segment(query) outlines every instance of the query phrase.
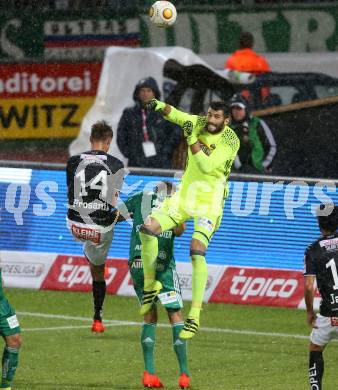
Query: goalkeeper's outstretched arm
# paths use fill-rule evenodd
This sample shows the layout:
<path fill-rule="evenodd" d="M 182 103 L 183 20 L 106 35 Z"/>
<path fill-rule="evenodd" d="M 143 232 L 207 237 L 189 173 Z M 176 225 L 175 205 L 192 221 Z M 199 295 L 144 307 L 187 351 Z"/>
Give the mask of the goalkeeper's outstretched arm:
<path fill-rule="evenodd" d="M 172 107 L 168 104 L 164 102 L 158 100 L 154 98 L 155 99 L 151 99 L 148 103 L 147 101 L 146 106 L 149 110 L 150 109 L 160 113 L 161 115 L 166 116 L 170 114 Z"/>
<path fill-rule="evenodd" d="M 182 127 L 186 121 L 190 121 L 195 125 L 197 121 L 197 116 L 189 114 L 179 110 L 172 106 L 166 103 L 160 101 L 156 99 L 153 99 L 147 103 L 147 107 L 156 111 L 160 112 L 163 117 L 169 121 Z"/>

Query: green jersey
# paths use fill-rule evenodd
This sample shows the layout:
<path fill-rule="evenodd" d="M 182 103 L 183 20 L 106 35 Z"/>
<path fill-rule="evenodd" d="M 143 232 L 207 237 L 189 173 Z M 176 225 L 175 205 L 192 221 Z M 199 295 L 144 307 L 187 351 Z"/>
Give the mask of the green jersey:
<path fill-rule="evenodd" d="M 199 204 L 207 204 L 211 203 L 223 207 L 223 200 L 228 196 L 228 180 L 233 162 L 237 154 L 240 144 L 239 139 L 234 131 L 226 125 L 221 133 L 213 134 L 205 130 L 207 120 L 205 116 L 191 115 L 180 111 L 173 107 L 170 113 L 165 118 L 172 122 L 181 126 L 187 121 L 193 122 L 193 129 L 203 149 L 194 155 L 188 147 L 188 154 L 186 167 L 181 181 L 180 192 L 182 198 L 191 198 L 192 191 L 195 187 L 196 199 Z"/>
<path fill-rule="evenodd" d="M 129 263 L 133 262 L 134 258 L 141 258 L 141 241 L 139 235 L 139 230 L 144 221 L 154 209 L 160 208 L 161 203 L 158 199 L 156 194 L 151 192 L 139 192 L 127 200 L 125 203 L 128 212 L 133 214 L 133 224 L 130 242 Z M 159 249 L 157 261 L 158 269 L 161 263 L 163 266 L 163 270 L 169 268 L 175 268 L 174 251 L 174 238 L 175 238 L 173 230 L 163 232 L 159 235 L 158 240 Z"/>

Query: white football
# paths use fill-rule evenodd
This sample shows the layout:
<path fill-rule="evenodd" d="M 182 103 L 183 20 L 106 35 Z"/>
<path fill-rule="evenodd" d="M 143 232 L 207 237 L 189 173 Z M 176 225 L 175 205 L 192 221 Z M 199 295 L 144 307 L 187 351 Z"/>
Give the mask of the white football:
<path fill-rule="evenodd" d="M 171 2 L 167 1 L 156 1 L 149 10 L 149 16 L 151 21 L 158 27 L 168 27 L 172 26 L 175 22 L 177 17 L 177 12 L 175 6 Z"/>

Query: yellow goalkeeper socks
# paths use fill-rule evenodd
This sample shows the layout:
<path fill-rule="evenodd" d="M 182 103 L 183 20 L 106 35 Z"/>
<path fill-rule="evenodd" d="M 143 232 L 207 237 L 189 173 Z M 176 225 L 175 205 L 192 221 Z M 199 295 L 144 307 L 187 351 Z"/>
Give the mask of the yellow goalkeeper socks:
<path fill-rule="evenodd" d="M 157 237 L 146 234 L 140 232 L 140 238 L 142 243 L 141 254 L 142 261 L 143 265 L 144 277 L 144 285 L 145 289 L 154 282 L 155 278 L 156 270 L 156 261 L 158 254 L 158 241 Z"/>
<path fill-rule="evenodd" d="M 200 311 L 202 307 L 203 299 L 208 276 L 207 264 L 204 256 L 198 255 L 192 255 L 192 266 L 193 270 L 192 275 L 192 305 L 188 317 L 191 318 L 199 319 L 200 315 Z"/>

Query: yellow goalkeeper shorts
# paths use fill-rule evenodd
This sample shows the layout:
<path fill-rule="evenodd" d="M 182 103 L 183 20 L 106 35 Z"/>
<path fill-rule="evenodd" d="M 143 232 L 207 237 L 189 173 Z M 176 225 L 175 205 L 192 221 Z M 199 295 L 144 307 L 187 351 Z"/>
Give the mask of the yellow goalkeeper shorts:
<path fill-rule="evenodd" d="M 200 208 L 193 212 L 189 211 L 185 205 L 187 203 L 183 201 L 178 190 L 172 197 L 165 199 L 159 209 L 154 209 L 150 216 L 150 217 L 156 219 L 160 224 L 162 231 L 170 230 L 179 225 L 189 220 L 194 220 L 194 231 L 192 237 L 202 242 L 207 247 L 213 235 L 218 229 L 220 225 L 222 217 L 222 213 L 220 213 L 218 207 L 218 213 L 213 213 L 209 211 L 212 209 L 209 204 L 200 204 Z"/>

